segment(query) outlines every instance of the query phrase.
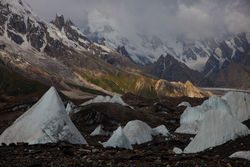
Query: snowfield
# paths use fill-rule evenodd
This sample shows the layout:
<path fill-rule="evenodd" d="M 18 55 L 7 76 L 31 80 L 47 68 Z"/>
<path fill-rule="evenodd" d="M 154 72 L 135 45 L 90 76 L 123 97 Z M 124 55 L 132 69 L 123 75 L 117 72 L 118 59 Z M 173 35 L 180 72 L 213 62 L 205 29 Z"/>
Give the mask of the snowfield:
<path fill-rule="evenodd" d="M 72 122 L 65 109 L 64 105 L 55 88 L 51 87 L 38 102 L 22 115 L 8 128 L 1 134 L 0 139 L 0 143 L 6 143 L 6 144 L 22 142 L 31 144 L 35 144 L 56 143 L 60 141 L 66 141 L 73 144 L 87 144 L 86 140 L 83 137 Z"/>

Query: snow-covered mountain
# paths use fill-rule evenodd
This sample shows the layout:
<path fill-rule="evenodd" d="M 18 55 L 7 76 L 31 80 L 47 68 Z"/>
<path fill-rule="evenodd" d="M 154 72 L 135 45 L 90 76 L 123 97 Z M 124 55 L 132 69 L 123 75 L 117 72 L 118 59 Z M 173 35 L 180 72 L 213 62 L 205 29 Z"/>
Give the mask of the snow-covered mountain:
<path fill-rule="evenodd" d="M 145 66 L 145 70 L 146 72 L 158 77 L 161 78 L 165 79 L 169 81 L 176 81 L 185 82 L 189 80 L 190 81 L 196 85 L 202 86 L 206 86 L 210 84 L 209 83 L 208 79 L 203 76 L 203 74 L 197 71 L 193 70 L 189 68 L 183 63 L 182 63 L 177 60 L 172 56 L 168 54 L 165 56 L 160 56 L 158 60 L 154 63 L 150 65 Z"/>
<path fill-rule="evenodd" d="M 242 33 L 233 37 L 221 42 L 214 50 L 212 56 L 210 56 L 205 66 L 203 71 L 206 76 L 208 76 L 213 73 L 216 73 L 221 70 L 226 68 L 230 63 L 237 63 L 245 65 L 250 66 L 250 34 L 248 33 Z"/>
<path fill-rule="evenodd" d="M 174 57 L 181 62 L 186 64 L 189 68 L 201 71 L 205 65 L 206 62 L 213 52 L 213 49 L 218 45 L 218 41 L 214 40 L 203 40 L 205 41 L 182 39 L 165 39 L 161 37 L 143 34 L 135 32 L 132 36 L 121 30 L 119 25 L 116 25 L 111 19 L 107 17 L 99 11 L 95 10 L 88 14 L 88 23 L 82 28 L 86 35 L 92 40 L 99 43 L 105 43 L 107 47 L 115 50 L 116 49 L 122 53 L 128 52 L 127 56 L 137 63 L 142 65 L 154 63 L 161 55 L 170 54 Z"/>
<path fill-rule="evenodd" d="M 223 38 L 218 37 L 218 39 L 213 38 L 196 40 L 192 39 L 186 39 L 185 37 L 171 38 L 150 35 L 136 32 L 132 33 L 127 33 L 120 27 L 124 25 L 118 25 L 110 18 L 99 11 L 95 10 L 88 13 L 88 21 L 82 28 L 85 33 L 91 40 L 105 45 L 109 48 L 116 50 L 140 65 L 151 64 L 157 61 L 161 55 L 171 54 L 177 61 L 186 64 L 190 68 L 202 72 L 207 75 L 214 68 L 214 64 L 222 66 L 223 62 L 227 62 L 228 57 L 237 57 L 241 53 L 245 53 L 249 48 L 249 41 L 250 35 L 243 33 L 228 40 L 224 40 L 233 34 L 224 35 Z"/>

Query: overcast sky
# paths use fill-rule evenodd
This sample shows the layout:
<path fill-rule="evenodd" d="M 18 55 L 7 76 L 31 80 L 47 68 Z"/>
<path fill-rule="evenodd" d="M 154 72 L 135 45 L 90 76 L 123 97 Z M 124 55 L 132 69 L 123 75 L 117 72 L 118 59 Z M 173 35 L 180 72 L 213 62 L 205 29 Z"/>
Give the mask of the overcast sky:
<path fill-rule="evenodd" d="M 62 13 L 66 18 L 70 18 L 79 26 L 85 23 L 88 17 L 88 13 L 97 10 L 117 25 L 119 25 L 122 31 L 127 31 L 127 33 L 141 32 L 153 35 L 157 35 L 172 36 L 176 37 L 181 36 L 185 36 L 189 38 L 199 38 L 216 36 L 222 33 L 230 32 L 231 33 L 238 33 L 244 31 L 250 32 L 250 0 L 24 0 L 29 3 L 35 12 L 44 19 L 49 21 L 53 19 L 57 13 Z"/>

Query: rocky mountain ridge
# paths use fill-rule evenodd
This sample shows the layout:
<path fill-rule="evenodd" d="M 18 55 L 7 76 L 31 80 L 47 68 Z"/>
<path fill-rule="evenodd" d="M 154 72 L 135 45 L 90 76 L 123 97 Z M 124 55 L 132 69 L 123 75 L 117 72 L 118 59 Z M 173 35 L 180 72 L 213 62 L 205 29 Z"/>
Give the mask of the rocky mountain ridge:
<path fill-rule="evenodd" d="M 249 60 L 250 54 L 250 34 L 246 33 L 241 33 L 241 34 L 234 36 L 234 37 L 227 40 L 223 41 L 219 44 L 217 48 L 215 48 L 212 55 L 208 60 L 205 66 L 203 73 L 207 76 L 211 75 L 209 74 L 215 73 L 225 68 L 231 63 L 237 63 L 245 65 L 250 66 L 250 58 Z"/>
<path fill-rule="evenodd" d="M 176 81 L 185 82 L 189 80 L 190 81 L 196 85 L 202 86 L 206 86 L 210 84 L 208 79 L 205 78 L 202 73 L 199 72 L 191 69 L 186 66 L 185 64 L 180 62 L 173 57 L 174 56 L 168 55 L 164 56 L 162 55 L 156 62 L 151 65 L 146 66 L 145 69 L 146 72 L 151 73 L 151 74 L 160 78 L 165 79 L 169 81 Z"/>

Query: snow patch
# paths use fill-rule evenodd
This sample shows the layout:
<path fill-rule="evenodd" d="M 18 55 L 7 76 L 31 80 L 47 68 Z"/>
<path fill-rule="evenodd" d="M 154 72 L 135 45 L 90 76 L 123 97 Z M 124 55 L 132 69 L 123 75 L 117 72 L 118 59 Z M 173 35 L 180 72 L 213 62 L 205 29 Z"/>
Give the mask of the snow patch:
<path fill-rule="evenodd" d="M 233 58 L 235 55 L 236 51 L 235 47 L 236 48 L 235 42 L 233 38 L 232 40 L 228 41 L 226 41 L 226 43 L 228 46 L 228 47 L 232 49 L 232 54 L 231 58 Z"/>
<path fill-rule="evenodd" d="M 0 143 L 5 143 L 7 144 L 21 142 L 32 144 L 55 143 L 61 141 L 65 141 L 69 142 L 73 144 L 87 144 L 86 140 L 83 137 L 72 122 L 66 112 L 64 105 L 55 88 L 51 87 L 39 101 L 34 105 L 26 112 L 22 115 L 8 128 L 4 131 L 0 137 Z"/>
<path fill-rule="evenodd" d="M 222 58 L 222 52 L 220 48 L 218 48 L 215 50 L 216 56 L 217 54 L 218 58 Z"/>
<path fill-rule="evenodd" d="M 239 47 L 238 50 L 243 53 L 244 52 L 246 51 L 242 48 L 244 47 Z"/>
<path fill-rule="evenodd" d="M 133 148 L 129 140 L 125 134 L 124 133 L 123 129 L 121 127 L 117 127 L 119 128 L 113 132 L 113 134 L 107 142 L 102 143 L 102 144 L 106 149 L 106 147 L 110 147 L 117 148 L 115 147 L 121 148 L 130 149 L 132 150 Z"/>
<path fill-rule="evenodd" d="M 112 50 L 107 47 L 103 45 L 100 45 L 96 43 L 93 44 L 96 45 L 98 47 L 99 47 L 104 51 L 108 53 L 110 53 Z"/>

